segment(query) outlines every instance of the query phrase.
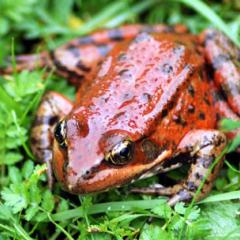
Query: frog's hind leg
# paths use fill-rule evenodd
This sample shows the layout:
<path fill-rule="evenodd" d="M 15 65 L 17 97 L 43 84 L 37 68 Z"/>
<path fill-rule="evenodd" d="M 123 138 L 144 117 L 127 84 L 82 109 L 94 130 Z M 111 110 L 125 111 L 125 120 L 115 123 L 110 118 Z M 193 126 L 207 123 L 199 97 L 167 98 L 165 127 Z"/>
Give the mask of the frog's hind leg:
<path fill-rule="evenodd" d="M 37 114 L 32 127 L 31 132 L 30 143 L 33 154 L 35 155 L 38 161 L 45 162 L 47 165 L 48 182 L 50 189 L 53 183 L 52 170 L 51 161 L 52 163 L 52 157 L 53 129 L 56 123 L 67 114 L 71 111 L 72 107 L 72 103 L 67 99 L 63 96 L 55 92 L 48 92 L 43 98 L 38 109 Z"/>
<path fill-rule="evenodd" d="M 236 121 L 240 121 L 240 117 L 233 111 L 227 102 L 221 91 L 221 89 L 217 88 L 213 82 L 211 88 L 211 89 L 213 96 L 213 101 L 216 112 L 216 118 L 218 121 L 219 124 L 222 119 L 227 118 Z M 238 135 L 240 135 L 240 128 L 238 128 L 234 130 L 226 133 L 227 136 L 230 140 Z M 219 126 L 218 126 L 219 128 L 221 127 Z"/>
<path fill-rule="evenodd" d="M 226 144 L 226 138 L 224 134 L 216 130 L 194 130 L 190 132 L 183 138 L 178 147 L 179 152 L 184 153 L 190 153 L 190 157 L 192 161 L 188 175 L 187 179 L 178 184 L 174 185 L 175 186 L 165 188 L 160 186 L 141 189 L 133 189 L 133 192 L 136 192 L 148 194 L 169 195 L 171 196 L 168 204 L 173 205 L 180 201 L 187 202 L 191 201 L 193 197 L 204 178 L 206 178 L 204 185 L 200 193 L 197 197 L 197 201 L 198 200 L 205 196 L 211 189 L 213 181 L 217 174 L 222 164 L 221 160 L 218 162 L 212 171 L 207 177 L 207 175 L 209 168 L 213 163 L 216 158 L 220 155 L 224 148 Z"/>
<path fill-rule="evenodd" d="M 214 81 L 217 87 L 221 88 L 226 98 L 229 105 L 236 114 L 240 117 L 240 49 L 231 42 L 225 35 L 218 31 L 213 29 L 208 29 L 202 33 L 201 38 L 204 46 L 206 58 L 208 62 L 212 67 L 214 72 Z"/>
<path fill-rule="evenodd" d="M 83 80 L 86 81 L 91 81 L 96 75 L 103 60 L 115 45 L 121 42 L 130 40 L 136 37 L 136 35 L 142 32 L 150 33 L 173 32 L 179 34 L 187 32 L 186 26 L 181 25 L 169 26 L 161 24 L 151 26 L 147 25 L 134 24 L 132 25 L 126 25 L 118 28 L 105 30 L 99 30 L 91 34 L 77 38 L 49 52 L 44 52 L 37 54 L 16 56 L 16 68 L 14 68 L 10 65 L 6 68 L 0 68 L 0 75 L 14 73 L 14 71 L 31 70 L 44 67 L 49 70 L 54 70 L 57 74 L 66 78 L 74 85 L 79 86 Z"/>

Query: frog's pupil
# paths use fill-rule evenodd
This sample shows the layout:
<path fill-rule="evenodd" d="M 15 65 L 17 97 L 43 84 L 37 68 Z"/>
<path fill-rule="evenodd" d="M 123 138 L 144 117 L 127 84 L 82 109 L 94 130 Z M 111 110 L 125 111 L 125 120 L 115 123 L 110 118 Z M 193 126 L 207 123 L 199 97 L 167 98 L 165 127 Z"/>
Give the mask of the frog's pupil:
<path fill-rule="evenodd" d="M 125 147 L 121 149 L 119 154 L 120 154 L 121 157 L 128 157 L 128 156 L 130 152 L 130 150 L 128 146 Z"/>
<path fill-rule="evenodd" d="M 54 132 L 54 134 L 55 138 L 61 147 L 66 147 L 65 139 L 66 137 L 66 122 L 64 121 L 60 121 L 60 123 L 59 121 L 55 127 Z"/>

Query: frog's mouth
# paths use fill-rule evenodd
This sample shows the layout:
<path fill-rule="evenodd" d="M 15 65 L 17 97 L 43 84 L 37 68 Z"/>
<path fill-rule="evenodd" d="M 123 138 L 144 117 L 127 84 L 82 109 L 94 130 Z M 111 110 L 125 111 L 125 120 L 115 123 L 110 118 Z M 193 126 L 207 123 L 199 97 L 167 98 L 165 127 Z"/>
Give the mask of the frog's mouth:
<path fill-rule="evenodd" d="M 65 188 L 66 190 L 75 194 L 83 194 L 97 192 L 105 191 L 111 188 L 118 187 L 128 183 L 131 183 L 138 179 L 143 177 L 147 177 L 151 174 L 152 175 L 163 160 L 171 156 L 171 151 L 165 149 L 158 157 L 152 161 L 148 163 L 132 163 L 128 165 L 111 167 L 107 164 L 102 164 L 98 167 L 94 168 L 90 171 L 82 176 L 72 175 L 73 176 L 67 175 L 66 180 Z"/>

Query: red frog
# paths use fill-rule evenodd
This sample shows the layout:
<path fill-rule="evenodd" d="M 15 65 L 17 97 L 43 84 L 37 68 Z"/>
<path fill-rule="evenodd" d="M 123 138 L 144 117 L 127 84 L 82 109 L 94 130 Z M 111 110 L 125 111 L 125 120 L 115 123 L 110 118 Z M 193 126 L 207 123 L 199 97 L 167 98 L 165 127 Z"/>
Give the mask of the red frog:
<path fill-rule="evenodd" d="M 58 93 L 48 92 L 42 99 L 31 133 L 31 147 L 36 156 L 47 163 L 50 185 L 52 181 L 51 171 L 52 167 L 56 177 L 66 191 L 76 194 L 82 194 L 103 191 L 129 183 L 142 178 L 191 164 L 187 178 L 174 186 L 166 187 L 158 185 L 142 189 L 135 188 L 131 191 L 149 194 L 170 195 L 169 204 L 173 205 L 180 201 L 191 201 L 202 180 L 207 178 L 198 199 L 204 197 L 211 189 L 213 182 L 223 162 L 219 161 L 207 177 L 208 168 L 226 147 L 227 139 L 237 133 L 226 135 L 217 129 L 217 121 L 224 117 L 239 120 L 240 112 L 240 50 L 225 36 L 217 30 L 210 29 L 205 31 L 199 36 L 188 33 L 185 27 L 178 25 L 170 27 L 163 25 L 148 26 L 144 25 L 128 25 L 115 29 L 98 31 L 90 35 L 76 39 L 49 53 L 45 52 L 38 55 L 22 56 L 17 57 L 17 69 L 40 67 L 46 66 L 50 69 L 55 69 L 57 73 L 65 77 L 78 87 L 76 101 L 73 103 Z M 12 71 L 9 67 L 4 73 Z"/>

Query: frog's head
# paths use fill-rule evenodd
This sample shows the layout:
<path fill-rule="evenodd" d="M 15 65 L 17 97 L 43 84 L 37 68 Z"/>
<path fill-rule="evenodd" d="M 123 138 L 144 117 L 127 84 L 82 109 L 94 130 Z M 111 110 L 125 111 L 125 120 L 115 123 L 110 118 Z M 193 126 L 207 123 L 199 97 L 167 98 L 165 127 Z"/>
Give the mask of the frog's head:
<path fill-rule="evenodd" d="M 162 160 L 169 156 L 169 151 L 163 151 L 153 142 L 146 138 L 140 140 L 136 140 L 133 135 L 126 131 L 117 129 L 103 132 L 105 126 L 90 126 L 85 126 L 75 118 L 63 120 L 56 125 L 55 130 L 55 136 L 53 154 L 53 167 L 56 177 L 62 184 L 66 190 L 75 193 L 88 193 L 102 191 L 115 187 L 121 186 L 125 183 L 129 183 L 143 176 L 154 174 L 154 170 Z"/>

